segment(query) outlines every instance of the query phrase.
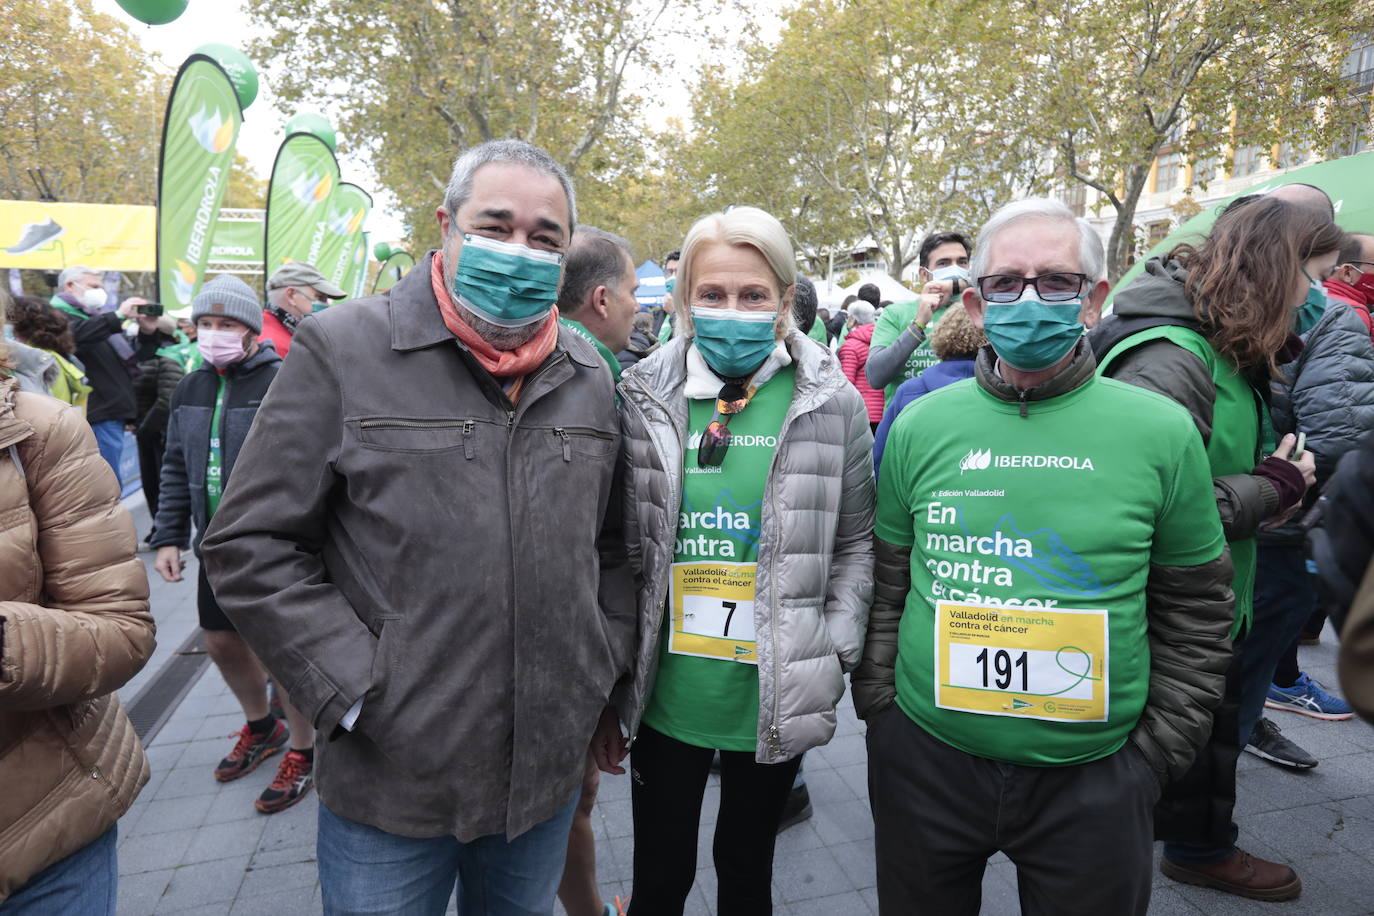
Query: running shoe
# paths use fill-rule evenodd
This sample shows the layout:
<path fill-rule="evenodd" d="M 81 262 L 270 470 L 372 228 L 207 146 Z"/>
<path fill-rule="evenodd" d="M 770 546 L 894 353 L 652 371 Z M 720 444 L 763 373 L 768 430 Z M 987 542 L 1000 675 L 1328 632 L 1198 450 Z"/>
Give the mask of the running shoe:
<path fill-rule="evenodd" d="M 232 781 L 243 776 L 257 768 L 263 760 L 279 751 L 288 742 L 288 732 L 286 726 L 280 721 L 274 721 L 273 730 L 265 735 L 254 735 L 246 724 L 236 735 L 238 739 L 230 754 L 220 761 L 215 770 L 215 778 L 222 782 Z"/>
<path fill-rule="evenodd" d="M 813 816 L 813 811 L 809 796 L 809 791 L 805 785 L 793 788 L 790 792 L 781 817 L 778 829 L 779 833 Z"/>
<path fill-rule="evenodd" d="M 1271 683 L 1265 703 L 1266 708 L 1292 712 L 1322 720 L 1335 721 L 1350 719 L 1353 715 L 1353 710 L 1344 700 L 1327 692 L 1320 683 L 1303 673 L 1292 687 L 1280 687 Z"/>
<path fill-rule="evenodd" d="M 254 803 L 258 811 L 268 814 L 272 814 L 290 807 L 301 800 L 309 791 L 313 784 L 313 762 L 299 751 L 292 749 L 287 751 L 279 766 L 277 775 L 273 781 Z"/>
<path fill-rule="evenodd" d="M 30 223 L 22 226 L 20 238 L 12 245 L 6 249 L 6 253 L 12 255 L 23 255 L 31 252 L 42 246 L 55 240 L 65 232 L 64 228 L 49 216 L 43 223 Z"/>
<path fill-rule="evenodd" d="M 1267 718 L 1262 717 L 1257 721 L 1245 749 L 1249 753 L 1282 766 L 1294 769 L 1309 769 L 1318 765 L 1317 759 L 1281 734 L 1281 729 Z"/>

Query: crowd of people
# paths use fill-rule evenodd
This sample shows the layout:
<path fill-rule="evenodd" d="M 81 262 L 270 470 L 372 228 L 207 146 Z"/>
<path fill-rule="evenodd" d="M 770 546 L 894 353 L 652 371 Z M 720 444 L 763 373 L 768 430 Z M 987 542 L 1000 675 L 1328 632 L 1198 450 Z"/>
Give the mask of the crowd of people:
<path fill-rule="evenodd" d="M 641 312 L 630 243 L 577 220 L 574 185 L 554 158 L 522 141 L 497 140 L 462 153 L 435 214 L 442 244 L 386 293 L 350 302 L 311 265 L 293 261 L 266 278 L 266 298 L 232 275 L 206 281 L 183 325 L 136 297 L 112 307 L 98 270 L 66 268 L 51 301 L 21 296 L 7 306 L 0 412 L 0 914 L 114 912 L 117 822 L 148 778 L 148 761 L 114 693 L 148 661 L 155 631 L 138 541 L 116 481 L 126 429 L 135 433 L 158 575 L 180 583 L 191 550 L 206 651 L 241 707 L 244 724 L 209 778 L 236 781 L 282 754 L 255 807 L 271 815 L 319 792 L 316 856 L 326 913 L 443 913 L 456 890 L 460 914 L 550 914 L 556 897 L 570 916 L 681 914 L 697 874 L 698 833 L 709 773 L 721 774 L 712 854 L 721 916 L 770 913 L 776 834 L 810 813 L 803 755 L 832 739 L 847 679 L 866 729 L 878 900 L 882 913 L 978 913 L 987 858 L 1001 850 L 1015 863 L 1024 913 L 1146 913 L 1156 839 L 1166 877 L 1266 902 L 1298 896 L 1300 876 L 1235 845 L 1236 760 L 1243 749 L 1295 770 L 1319 763 L 1263 714 L 1266 708 L 1340 721 L 1352 706 L 1297 667 L 1297 644 L 1340 632 L 1343 686 L 1362 715 L 1374 716 L 1374 536 L 1368 510 L 1374 451 L 1374 234 L 1347 233 L 1323 191 L 1299 184 L 1231 201 L 1205 237 L 1147 262 L 1137 279 L 1112 291 L 1099 235 L 1061 203 L 1034 197 L 1004 205 L 975 233 L 933 231 L 919 249 L 919 297 L 891 304 L 870 284 L 832 313 L 819 306 L 780 221 L 749 205 L 702 216 L 665 260 L 666 309 Z M 631 774 L 634 856 L 630 898 L 601 899 L 591 817 L 602 773 Z"/>

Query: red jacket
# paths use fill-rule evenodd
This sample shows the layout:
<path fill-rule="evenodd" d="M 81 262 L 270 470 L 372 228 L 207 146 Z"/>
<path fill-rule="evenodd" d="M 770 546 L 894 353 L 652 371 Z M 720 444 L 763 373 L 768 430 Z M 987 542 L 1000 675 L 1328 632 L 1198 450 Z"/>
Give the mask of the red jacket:
<path fill-rule="evenodd" d="M 292 338 L 292 331 L 286 327 L 275 315 L 268 311 L 264 310 L 263 315 L 262 330 L 260 335 L 261 339 L 271 340 L 277 353 L 284 359 L 290 349 Z"/>
<path fill-rule="evenodd" d="M 1360 288 L 1353 287 L 1334 278 L 1325 281 L 1324 286 L 1326 293 L 1332 298 L 1350 304 L 1354 309 L 1357 315 L 1371 333 L 1371 339 L 1374 340 L 1374 321 L 1370 315 L 1371 298 Z"/>
<path fill-rule="evenodd" d="M 853 327 L 838 352 L 842 371 L 863 397 L 871 423 L 878 423 L 882 418 L 884 406 L 884 390 L 871 388 L 865 377 L 865 369 L 869 356 L 871 341 L 876 325 L 871 323 Z"/>

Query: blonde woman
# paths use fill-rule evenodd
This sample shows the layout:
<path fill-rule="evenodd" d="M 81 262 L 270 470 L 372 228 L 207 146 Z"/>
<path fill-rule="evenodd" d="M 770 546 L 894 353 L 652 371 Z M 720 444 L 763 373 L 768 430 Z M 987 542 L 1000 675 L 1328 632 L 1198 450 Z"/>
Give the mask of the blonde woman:
<path fill-rule="evenodd" d="M 874 496 L 869 420 L 862 399 L 841 372 L 835 357 L 794 329 L 791 309 L 796 277 L 792 245 L 780 222 L 761 210 L 741 206 L 699 219 L 686 236 L 677 275 L 679 333 L 665 347 L 627 371 L 622 384 L 627 540 L 641 582 L 639 643 L 630 684 L 617 694 L 619 717 L 636 743 L 630 753 L 635 844 L 631 915 L 680 915 L 695 878 L 698 822 L 711 758 L 720 750 L 722 791 L 714 850 L 720 915 L 770 913 L 774 837 L 802 753 L 832 738 L 845 673 L 859 662 L 871 593 Z M 606 715 L 594 746 L 602 767 L 617 773 L 627 745 L 614 715 Z"/>

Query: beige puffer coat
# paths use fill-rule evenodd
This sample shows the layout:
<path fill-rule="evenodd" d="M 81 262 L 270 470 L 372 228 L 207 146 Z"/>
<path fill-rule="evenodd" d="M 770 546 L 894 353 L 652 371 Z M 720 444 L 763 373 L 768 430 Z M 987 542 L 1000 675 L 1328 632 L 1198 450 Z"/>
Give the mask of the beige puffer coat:
<path fill-rule="evenodd" d="M 755 605 L 760 701 L 756 761 L 776 764 L 829 741 L 836 728 L 836 705 L 844 690 L 843 672 L 853 670 L 861 659 L 873 583 L 874 483 L 871 428 L 862 398 L 841 372 L 835 356 L 794 329 L 784 342 L 796 366 L 794 398 L 784 418 L 763 499 Z M 630 680 L 618 686 L 614 699 L 622 720 L 634 736 L 653 687 L 682 493 L 684 441 L 689 409 L 684 389 L 689 338 L 678 338 L 625 372 L 621 386 L 626 528 L 628 551 L 639 578 L 639 640 Z"/>
<path fill-rule="evenodd" d="M 148 763 L 134 729 L 113 693 L 144 665 L 154 649 L 154 622 L 149 612 L 147 575 L 136 555 L 132 520 L 120 504 L 116 480 L 97 450 L 94 436 L 79 411 L 46 396 L 18 393 L 18 382 L 0 376 L 0 649 L 0 902 L 37 872 L 99 838 L 126 811 L 148 778 Z"/>

